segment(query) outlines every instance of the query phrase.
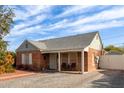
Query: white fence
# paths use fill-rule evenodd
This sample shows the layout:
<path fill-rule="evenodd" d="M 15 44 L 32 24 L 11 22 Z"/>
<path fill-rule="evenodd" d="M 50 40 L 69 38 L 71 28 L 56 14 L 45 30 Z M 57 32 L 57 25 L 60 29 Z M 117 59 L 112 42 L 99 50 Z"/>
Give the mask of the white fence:
<path fill-rule="evenodd" d="M 100 65 L 99 63 L 100 68 L 107 69 L 111 69 L 120 70 L 124 70 L 124 55 L 105 55 L 101 57 L 100 60 Z"/>

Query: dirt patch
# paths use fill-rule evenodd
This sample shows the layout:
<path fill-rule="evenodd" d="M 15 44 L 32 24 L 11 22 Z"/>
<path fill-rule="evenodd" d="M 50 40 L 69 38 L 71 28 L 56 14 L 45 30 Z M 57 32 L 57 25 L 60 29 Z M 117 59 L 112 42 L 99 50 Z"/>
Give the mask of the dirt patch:
<path fill-rule="evenodd" d="M 0 82 L 2 80 L 6 80 L 16 78 L 27 76 L 37 74 L 35 72 L 31 72 L 27 71 L 16 70 L 16 71 L 12 73 L 8 73 L 2 74 L 0 76 Z"/>

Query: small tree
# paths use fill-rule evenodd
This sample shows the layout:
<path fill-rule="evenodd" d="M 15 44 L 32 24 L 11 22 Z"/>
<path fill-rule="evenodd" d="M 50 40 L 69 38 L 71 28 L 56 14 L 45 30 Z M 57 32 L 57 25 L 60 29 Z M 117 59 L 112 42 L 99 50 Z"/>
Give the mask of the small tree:
<path fill-rule="evenodd" d="M 9 67 L 11 63 L 12 64 L 9 60 L 9 63 L 6 59 L 8 58 L 8 54 L 10 56 L 7 51 L 7 42 L 2 39 L 9 33 L 9 32 L 13 23 L 13 20 L 14 14 L 12 10 L 12 9 L 7 6 L 0 6 L 0 73 L 5 72 L 6 72 L 6 68 L 8 65 Z"/>
<path fill-rule="evenodd" d="M 124 51 L 121 47 L 117 47 L 113 45 L 110 45 L 104 48 L 106 50 L 104 51 L 113 52 L 124 53 Z"/>

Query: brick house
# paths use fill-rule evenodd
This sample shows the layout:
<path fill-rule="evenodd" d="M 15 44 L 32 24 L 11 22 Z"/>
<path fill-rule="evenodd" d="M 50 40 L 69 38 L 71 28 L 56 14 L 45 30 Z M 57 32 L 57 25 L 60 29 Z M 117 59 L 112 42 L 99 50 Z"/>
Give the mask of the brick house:
<path fill-rule="evenodd" d="M 97 60 L 102 54 L 103 45 L 99 34 L 98 32 L 90 32 L 92 33 L 88 33 L 77 35 L 71 36 L 58 38 L 45 40 L 37 41 L 32 41 L 26 40 L 17 48 L 16 53 L 17 53 L 16 64 L 17 69 L 26 68 L 33 70 L 39 71 L 44 70 L 48 70 L 67 71 L 75 71 L 88 72 L 93 71 L 97 69 L 98 64 Z"/>

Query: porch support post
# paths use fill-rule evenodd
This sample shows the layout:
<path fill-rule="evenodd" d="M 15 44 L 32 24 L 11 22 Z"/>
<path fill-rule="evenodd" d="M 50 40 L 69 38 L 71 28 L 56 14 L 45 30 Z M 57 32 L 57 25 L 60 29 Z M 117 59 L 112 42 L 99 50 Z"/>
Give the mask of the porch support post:
<path fill-rule="evenodd" d="M 58 71 L 60 72 L 61 71 L 61 67 L 60 56 L 60 52 L 58 52 Z"/>
<path fill-rule="evenodd" d="M 84 50 L 82 50 L 81 53 L 81 72 L 83 75 L 84 71 Z"/>

